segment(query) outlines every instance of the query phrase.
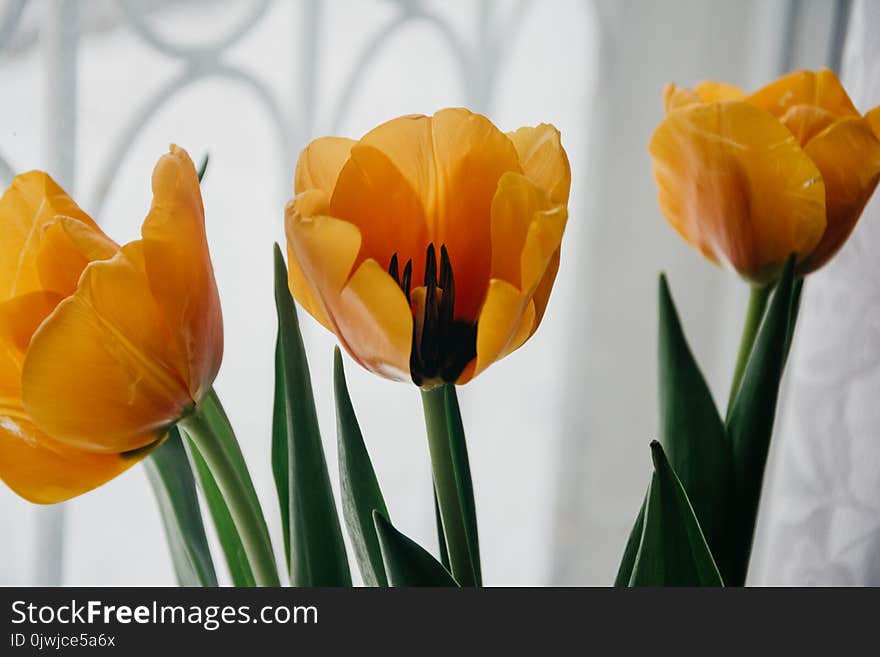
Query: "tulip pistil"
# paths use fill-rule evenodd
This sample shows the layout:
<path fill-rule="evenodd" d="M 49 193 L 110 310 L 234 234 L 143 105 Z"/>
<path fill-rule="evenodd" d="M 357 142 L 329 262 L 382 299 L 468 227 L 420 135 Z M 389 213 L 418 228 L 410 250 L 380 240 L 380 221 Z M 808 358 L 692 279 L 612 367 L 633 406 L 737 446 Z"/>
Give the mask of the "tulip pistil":
<path fill-rule="evenodd" d="M 451 262 L 445 245 L 441 245 L 439 271 L 435 247 L 432 242 L 427 249 L 424 286 L 412 289 L 412 258 L 408 261 L 400 273 L 398 254 L 393 254 L 389 266 L 389 273 L 402 289 L 414 313 L 413 335 L 410 359 L 410 371 L 414 383 L 419 386 L 442 382 L 454 383 L 467 365 L 476 355 L 476 323 L 454 318 L 455 284 Z"/>

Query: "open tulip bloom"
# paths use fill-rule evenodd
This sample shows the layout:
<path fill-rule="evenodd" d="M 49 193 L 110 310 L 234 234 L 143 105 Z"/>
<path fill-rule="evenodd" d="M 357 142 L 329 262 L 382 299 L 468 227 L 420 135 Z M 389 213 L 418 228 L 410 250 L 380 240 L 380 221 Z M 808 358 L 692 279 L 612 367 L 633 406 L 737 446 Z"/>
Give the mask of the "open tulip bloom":
<path fill-rule="evenodd" d="M 445 109 L 432 116 L 404 116 L 380 125 L 358 140 L 330 137 L 313 140 L 301 154 L 295 174 L 295 197 L 285 210 L 291 293 L 310 314 L 337 336 L 342 346 L 364 367 L 385 377 L 416 383 L 422 391 L 438 504 L 453 576 L 462 584 L 480 581 L 474 536 L 469 547 L 461 514 L 460 474 L 454 468 L 456 446 L 450 452 L 449 404 L 456 384 L 464 384 L 521 345 L 539 328 L 558 269 L 561 243 L 566 222 L 571 173 L 558 131 L 548 124 L 504 134 L 485 117 L 462 109 Z"/>

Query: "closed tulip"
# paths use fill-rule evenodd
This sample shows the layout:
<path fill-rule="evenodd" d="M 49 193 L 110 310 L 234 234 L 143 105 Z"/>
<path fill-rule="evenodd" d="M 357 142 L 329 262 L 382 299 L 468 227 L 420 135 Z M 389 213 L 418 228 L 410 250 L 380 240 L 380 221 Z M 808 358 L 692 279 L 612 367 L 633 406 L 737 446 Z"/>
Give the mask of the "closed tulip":
<path fill-rule="evenodd" d="M 443 383 L 464 383 L 522 345 L 539 327 L 556 275 L 570 189 L 570 167 L 557 130 L 548 124 L 504 134 L 486 118 L 463 109 L 445 109 L 432 116 L 405 116 L 382 124 L 357 141 L 333 137 L 316 139 L 302 151 L 295 172 L 295 197 L 285 209 L 291 292 L 302 306 L 336 335 L 346 350 L 364 367 L 392 379 L 411 380 L 425 389 Z"/>
<path fill-rule="evenodd" d="M 666 115 L 649 143 L 662 213 L 681 236 L 713 262 L 727 264 L 755 285 L 764 285 L 775 280 L 788 256 L 796 253 L 799 274 L 807 274 L 824 265 L 844 244 L 880 179 L 880 115 L 876 109 L 864 116 L 856 109 L 836 75 L 830 70 L 792 72 L 750 95 L 731 85 L 707 81 L 690 90 L 669 85 L 665 93 Z"/>
<path fill-rule="evenodd" d="M 142 227 L 142 238 L 119 248 L 45 173 L 35 171 L 17 176 L 0 201 L 0 223 L 4 236 L 0 251 L 0 477 L 21 496 L 38 503 L 58 502 L 78 495 L 108 481 L 141 459 L 163 440 L 170 426 L 189 413 L 208 394 L 222 359 L 223 337 L 219 300 L 205 235 L 204 214 L 196 171 L 186 151 L 175 146 L 159 160 L 152 177 L 153 203 Z"/>

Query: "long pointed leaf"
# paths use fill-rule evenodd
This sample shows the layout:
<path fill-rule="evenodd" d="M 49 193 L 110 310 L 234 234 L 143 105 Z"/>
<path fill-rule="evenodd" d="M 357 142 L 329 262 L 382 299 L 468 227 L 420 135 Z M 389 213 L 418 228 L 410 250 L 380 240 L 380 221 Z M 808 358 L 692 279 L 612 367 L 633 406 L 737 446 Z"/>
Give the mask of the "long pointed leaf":
<path fill-rule="evenodd" d="M 381 513 L 374 511 L 373 516 L 375 528 L 378 536 L 389 581 L 392 587 L 456 587 L 456 583 L 448 571 L 427 551 L 393 527 Z"/>
<path fill-rule="evenodd" d="M 763 476 L 773 428 L 780 384 L 795 319 L 792 310 L 794 283 L 794 259 L 790 258 L 774 293 L 770 307 L 765 317 L 746 367 L 742 382 L 730 412 L 727 427 L 733 450 L 734 490 L 736 510 L 731 539 L 731 553 L 737 558 L 727 582 L 731 585 L 742 585 L 745 580 L 763 481 Z"/>
<path fill-rule="evenodd" d="M 173 427 L 165 441 L 143 462 L 158 503 L 179 585 L 213 587 L 218 584 L 198 501 L 195 480 L 178 429 Z"/>
<path fill-rule="evenodd" d="M 337 346 L 334 353 L 334 385 L 337 419 L 339 470 L 342 494 L 343 515 L 364 582 L 369 586 L 388 586 L 381 550 L 373 521 L 373 509 L 378 510 L 383 517 L 388 517 L 388 511 L 351 402 L 346 382 L 341 352 Z"/>
<path fill-rule="evenodd" d="M 351 586 L 351 577 L 340 525 L 321 441 L 308 366 L 295 306 L 288 288 L 287 270 L 278 244 L 274 248 L 275 278 L 275 297 L 277 309 L 281 367 L 275 377 L 282 377 L 285 396 L 284 418 L 276 418 L 275 424 L 285 426 L 288 451 L 290 532 L 290 575 L 293 586 Z"/>
<path fill-rule="evenodd" d="M 440 559 L 441 563 L 446 569 L 451 571 L 448 552 L 442 523 L 442 519 L 436 492 L 436 488 L 432 486 L 435 520 L 439 549 Z"/>
<path fill-rule="evenodd" d="M 685 337 L 665 276 L 661 275 L 659 282 L 658 378 L 660 431 L 659 439 L 670 462 L 686 491 L 697 518 L 709 544 L 724 572 L 726 536 L 730 522 L 730 498 L 733 480 L 732 453 L 724 424 L 703 376 Z"/>
<path fill-rule="evenodd" d="M 276 339 L 275 362 L 275 385 L 273 405 L 271 457 L 273 476 L 275 482 L 281 516 L 286 562 L 289 572 L 291 564 L 290 531 L 290 475 L 287 434 L 286 395 L 284 376 L 280 374 L 283 366 L 280 341 L 280 336 Z"/>
<path fill-rule="evenodd" d="M 227 505 L 217 484 L 204 459 L 192 441 L 188 439 L 186 447 L 191 458 L 192 464 L 196 472 L 224 554 L 233 585 L 237 587 L 255 587 L 255 579 L 239 534 Z"/>
<path fill-rule="evenodd" d="M 628 539 L 614 584 L 615 587 L 627 587 L 629 584 L 644 530 L 644 517 L 647 500 L 647 496 L 643 501 Z"/>
<path fill-rule="evenodd" d="M 660 442 L 655 441 L 651 444 L 654 472 L 647 496 L 644 518 L 644 529 L 630 580 L 630 586 L 722 586 L 722 580 L 684 489 L 666 457 Z"/>
<path fill-rule="evenodd" d="M 466 538 L 473 568 L 474 580 L 477 586 L 482 586 L 481 566 L 475 502 L 464 429 L 455 387 L 450 385 L 445 387 L 445 407 L 447 426 L 449 431 L 450 449 L 459 499 L 461 506 L 461 514 L 465 528 Z"/>

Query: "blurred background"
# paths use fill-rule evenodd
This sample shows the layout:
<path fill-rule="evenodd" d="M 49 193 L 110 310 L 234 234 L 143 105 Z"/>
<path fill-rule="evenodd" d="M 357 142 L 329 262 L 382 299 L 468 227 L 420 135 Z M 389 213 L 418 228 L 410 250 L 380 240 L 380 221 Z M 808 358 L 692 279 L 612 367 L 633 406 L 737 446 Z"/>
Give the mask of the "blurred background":
<path fill-rule="evenodd" d="M 557 283 L 542 328 L 525 347 L 460 390 L 475 483 L 485 580 L 488 585 L 610 584 L 650 475 L 649 442 L 656 432 L 655 305 L 657 274 L 666 270 L 690 340 L 718 401 L 725 400 L 748 290 L 738 279 L 706 263 L 674 234 L 659 214 L 645 145 L 662 115 L 662 88 L 667 81 L 688 85 L 707 78 L 729 81 L 750 90 L 793 68 L 840 67 L 860 110 L 880 104 L 879 3 L 826 0 L 455 0 L 0 0 L 0 184 L 31 168 L 47 169 L 118 242 L 135 239 L 149 205 L 151 167 L 172 141 L 186 148 L 197 162 L 208 151 L 212 159 L 203 187 L 209 237 L 226 319 L 226 356 L 216 387 L 230 414 L 280 549 L 280 524 L 269 461 L 274 321 L 270 246 L 283 239 L 282 208 L 292 193 L 292 174 L 299 150 L 313 137 L 328 134 L 356 137 L 393 116 L 461 105 L 486 114 L 504 131 L 548 121 L 560 128 L 573 170 L 570 216 Z M 880 375 L 880 326 L 878 270 L 866 240 L 880 241 L 880 231 L 860 225 L 850 246 L 809 285 L 780 415 L 750 581 L 755 584 L 880 583 Z M 36 508 L 0 488 L 0 584 L 169 585 L 175 581 L 158 510 L 141 466 L 62 507 Z M 395 524 L 423 545 L 435 546 L 430 470 L 417 389 L 371 376 L 346 360 L 351 394 Z M 331 386 L 332 336 L 301 314 L 331 477 L 336 484 L 335 425 Z M 839 398 L 813 422 L 806 413 L 831 392 Z M 880 222 L 876 202 L 861 223 Z M 847 375 L 822 378 L 835 367 Z"/>

